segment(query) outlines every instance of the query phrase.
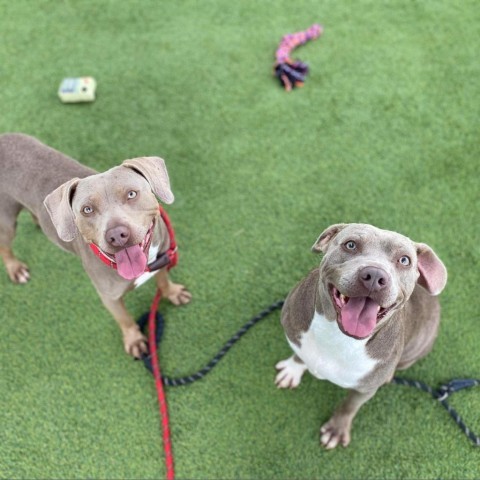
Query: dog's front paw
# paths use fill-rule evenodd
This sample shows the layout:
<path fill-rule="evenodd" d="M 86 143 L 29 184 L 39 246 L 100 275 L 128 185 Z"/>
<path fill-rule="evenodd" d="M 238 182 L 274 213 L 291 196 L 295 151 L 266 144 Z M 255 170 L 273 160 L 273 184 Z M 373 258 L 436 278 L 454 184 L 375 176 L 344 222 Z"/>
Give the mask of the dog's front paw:
<path fill-rule="evenodd" d="M 148 354 L 148 342 L 146 337 L 141 333 L 139 329 L 135 326 L 125 331 L 123 336 L 124 344 L 125 351 L 130 355 L 140 360 L 143 354 Z"/>
<path fill-rule="evenodd" d="M 278 374 L 276 376 L 275 383 L 278 388 L 296 388 L 300 384 L 301 378 L 307 367 L 305 365 L 299 358 L 294 355 L 293 356 L 285 360 L 278 362 L 275 367 L 278 371 Z"/>
<path fill-rule="evenodd" d="M 332 449 L 338 446 L 339 444 L 345 447 L 350 443 L 350 432 L 351 426 L 349 421 L 339 416 L 333 416 L 328 422 L 321 427 L 320 432 L 320 444 L 327 449 Z"/>
<path fill-rule="evenodd" d="M 6 265 L 7 272 L 11 281 L 17 284 L 24 284 L 28 282 L 30 278 L 29 270 L 27 265 L 15 258 L 15 259 L 9 261 Z"/>
<path fill-rule="evenodd" d="M 185 286 L 178 284 L 170 283 L 168 290 L 165 294 L 166 298 L 168 298 L 173 304 L 178 306 L 188 304 L 192 298 L 192 294 L 187 290 Z"/>

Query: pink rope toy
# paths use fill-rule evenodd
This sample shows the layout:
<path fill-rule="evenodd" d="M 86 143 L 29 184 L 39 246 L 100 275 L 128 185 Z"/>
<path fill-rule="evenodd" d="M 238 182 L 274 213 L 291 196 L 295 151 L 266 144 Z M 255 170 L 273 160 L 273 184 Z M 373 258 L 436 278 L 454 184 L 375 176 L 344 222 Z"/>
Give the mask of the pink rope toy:
<path fill-rule="evenodd" d="M 323 25 L 315 24 L 305 31 L 288 34 L 283 37 L 275 55 L 276 61 L 274 65 L 274 70 L 275 74 L 279 79 L 287 92 L 293 88 L 303 86 L 307 74 L 309 70 L 308 65 L 300 61 L 295 61 L 290 58 L 291 51 L 297 47 L 304 44 L 308 41 L 318 38 L 323 32 Z"/>

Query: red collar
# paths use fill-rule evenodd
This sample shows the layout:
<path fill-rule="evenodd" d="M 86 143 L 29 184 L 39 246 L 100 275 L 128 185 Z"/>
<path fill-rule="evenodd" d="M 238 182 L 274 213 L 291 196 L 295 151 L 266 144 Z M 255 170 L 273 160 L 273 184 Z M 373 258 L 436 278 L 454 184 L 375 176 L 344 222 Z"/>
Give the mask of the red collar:
<path fill-rule="evenodd" d="M 164 209 L 159 204 L 159 212 L 162 220 L 165 223 L 170 241 L 170 245 L 167 251 L 159 254 L 155 260 L 146 266 L 145 272 L 150 272 L 158 270 L 166 266 L 168 270 L 176 266 L 178 259 L 178 251 L 173 228 L 170 220 Z M 114 255 L 110 255 L 104 252 L 95 243 L 90 243 L 89 246 L 92 252 L 106 265 L 116 270 L 117 266 Z M 153 234 L 152 227 L 147 234 L 145 241 L 147 245 L 147 254 L 150 247 L 151 238 Z"/>

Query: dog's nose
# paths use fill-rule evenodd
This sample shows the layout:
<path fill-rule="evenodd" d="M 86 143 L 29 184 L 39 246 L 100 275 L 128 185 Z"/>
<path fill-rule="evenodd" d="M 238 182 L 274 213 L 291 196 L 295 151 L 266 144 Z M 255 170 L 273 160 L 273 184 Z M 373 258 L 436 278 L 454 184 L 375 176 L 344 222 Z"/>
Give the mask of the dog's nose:
<path fill-rule="evenodd" d="M 105 238 L 107 243 L 115 247 L 123 247 L 128 241 L 130 237 L 130 230 L 125 226 L 121 225 L 109 229 L 105 234 Z"/>
<path fill-rule="evenodd" d="M 379 291 L 383 289 L 389 285 L 390 278 L 387 273 L 383 269 L 376 267 L 364 267 L 360 272 L 360 279 L 363 284 L 368 290 L 370 292 L 374 292 Z"/>

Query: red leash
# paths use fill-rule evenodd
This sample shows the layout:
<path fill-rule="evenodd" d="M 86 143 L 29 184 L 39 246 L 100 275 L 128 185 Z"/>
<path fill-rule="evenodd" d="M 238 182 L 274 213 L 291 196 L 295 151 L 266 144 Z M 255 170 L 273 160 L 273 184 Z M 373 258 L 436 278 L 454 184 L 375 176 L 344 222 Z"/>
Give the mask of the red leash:
<path fill-rule="evenodd" d="M 174 465 L 172 452 L 171 437 L 169 423 L 167 403 L 162 381 L 160 369 L 158 361 L 157 348 L 155 339 L 156 325 L 156 315 L 161 296 L 160 290 L 158 290 L 152 303 L 149 315 L 149 332 L 148 339 L 154 378 L 156 388 L 162 427 L 163 431 L 163 442 L 165 458 L 166 472 L 166 476 L 167 480 L 173 480 L 175 476 L 174 471 Z"/>
<path fill-rule="evenodd" d="M 165 458 L 166 474 L 167 480 L 173 480 L 175 476 L 174 471 L 174 466 L 167 404 L 165 392 L 163 386 L 158 358 L 156 340 L 156 319 L 158 307 L 161 299 L 161 292 L 158 288 L 150 309 L 148 322 L 149 328 L 148 342 L 154 379 L 156 388 L 163 434 L 163 442 Z M 166 225 L 170 240 L 170 244 L 169 249 L 166 253 L 168 258 L 167 269 L 168 271 L 178 263 L 178 254 L 174 231 L 172 225 L 168 216 L 161 206 L 159 206 L 161 216 Z"/>

